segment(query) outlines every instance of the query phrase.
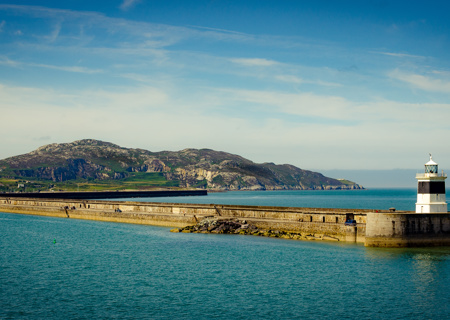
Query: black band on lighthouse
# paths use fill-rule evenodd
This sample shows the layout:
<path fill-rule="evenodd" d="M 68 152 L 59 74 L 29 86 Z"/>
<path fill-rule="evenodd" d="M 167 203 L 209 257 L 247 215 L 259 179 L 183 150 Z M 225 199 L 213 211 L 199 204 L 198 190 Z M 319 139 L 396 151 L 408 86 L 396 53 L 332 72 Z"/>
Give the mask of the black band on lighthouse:
<path fill-rule="evenodd" d="M 425 194 L 445 194 L 445 182 L 443 181 L 431 181 L 433 182 L 427 181 L 419 181 L 418 186 L 418 193 Z"/>

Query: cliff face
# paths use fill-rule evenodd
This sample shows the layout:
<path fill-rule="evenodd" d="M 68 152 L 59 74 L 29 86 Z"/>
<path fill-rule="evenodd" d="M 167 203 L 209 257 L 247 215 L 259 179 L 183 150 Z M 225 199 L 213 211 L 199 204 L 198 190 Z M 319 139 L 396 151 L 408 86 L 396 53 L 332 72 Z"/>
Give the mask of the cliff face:
<path fill-rule="evenodd" d="M 291 165 L 277 165 L 273 163 L 266 163 L 258 164 L 237 155 L 206 149 L 186 149 L 176 152 L 167 151 L 157 152 L 152 152 L 145 150 L 124 148 L 111 143 L 89 139 L 68 143 L 52 144 L 41 147 L 27 154 L 0 160 L 0 177 L 16 177 L 43 179 L 58 182 L 81 179 L 92 180 L 98 180 L 149 179 L 156 175 L 163 180 L 170 181 L 181 187 L 194 187 L 207 188 L 213 190 L 252 190 L 327 189 L 361 189 L 359 185 L 326 177 L 319 173 L 300 169 Z"/>

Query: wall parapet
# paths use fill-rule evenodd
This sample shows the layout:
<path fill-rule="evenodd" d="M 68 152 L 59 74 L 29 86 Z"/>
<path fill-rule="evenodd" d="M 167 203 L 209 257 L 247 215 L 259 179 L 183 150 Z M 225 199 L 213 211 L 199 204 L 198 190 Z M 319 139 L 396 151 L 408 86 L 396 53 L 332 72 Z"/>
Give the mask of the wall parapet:
<path fill-rule="evenodd" d="M 440 213 L 421 214 L 411 213 L 368 213 L 367 217 L 366 238 L 365 245 L 372 247 L 409 247 L 432 246 L 450 246 L 450 214 Z"/>

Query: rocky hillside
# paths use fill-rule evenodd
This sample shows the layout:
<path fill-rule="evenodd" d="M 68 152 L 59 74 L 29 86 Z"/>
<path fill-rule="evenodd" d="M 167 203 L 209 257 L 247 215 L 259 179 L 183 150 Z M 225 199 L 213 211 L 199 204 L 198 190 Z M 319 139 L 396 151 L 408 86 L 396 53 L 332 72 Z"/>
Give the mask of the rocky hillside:
<path fill-rule="evenodd" d="M 171 186 L 206 188 L 213 190 L 271 190 L 294 189 L 359 189 L 363 187 L 351 182 L 338 180 L 326 177 L 319 173 L 300 169 L 292 165 L 277 165 L 273 163 L 266 163 L 258 164 L 237 155 L 208 149 L 186 149 L 175 152 L 168 151 L 154 152 L 141 149 L 124 148 L 111 143 L 89 139 L 69 143 L 53 144 L 43 146 L 27 154 L 0 160 L 0 177 L 7 178 L 18 178 L 48 180 L 55 182 L 72 181 L 101 181 L 106 182 L 131 181 L 151 181 L 158 178 L 162 186 L 170 182 Z"/>

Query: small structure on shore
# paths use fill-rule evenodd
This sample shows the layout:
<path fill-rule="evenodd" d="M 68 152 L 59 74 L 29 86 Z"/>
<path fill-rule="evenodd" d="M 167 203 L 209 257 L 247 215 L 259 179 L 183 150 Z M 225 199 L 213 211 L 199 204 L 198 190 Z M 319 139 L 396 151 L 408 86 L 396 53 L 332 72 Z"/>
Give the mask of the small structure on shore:
<path fill-rule="evenodd" d="M 438 173 L 438 164 L 432 160 L 432 157 L 430 153 L 430 160 L 425 165 L 425 172 L 417 174 L 416 178 L 418 181 L 418 189 L 416 207 L 416 213 L 447 213 L 447 205 L 445 197 L 445 180 L 447 177 L 443 170 L 441 174 Z"/>

